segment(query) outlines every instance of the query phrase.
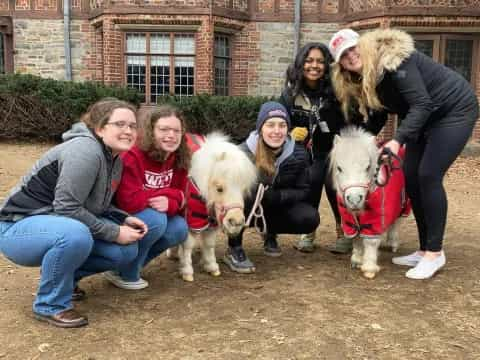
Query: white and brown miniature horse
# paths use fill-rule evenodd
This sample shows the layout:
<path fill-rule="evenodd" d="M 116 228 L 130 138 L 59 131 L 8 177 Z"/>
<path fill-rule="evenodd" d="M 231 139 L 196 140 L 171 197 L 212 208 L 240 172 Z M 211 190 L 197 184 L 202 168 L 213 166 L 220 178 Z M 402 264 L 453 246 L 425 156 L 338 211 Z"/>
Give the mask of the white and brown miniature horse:
<path fill-rule="evenodd" d="M 228 137 L 219 133 L 213 133 L 206 136 L 197 150 L 193 153 L 189 175 L 191 188 L 186 190 L 187 196 L 186 215 L 190 230 L 187 240 L 178 248 L 178 255 L 180 262 L 180 271 L 182 278 L 186 281 L 193 281 L 192 251 L 198 243 L 201 249 L 203 267 L 205 271 L 215 276 L 219 276 L 220 272 L 215 253 L 215 245 L 218 232 L 222 230 L 228 235 L 237 235 L 245 225 L 244 206 L 244 199 L 251 190 L 257 179 L 257 171 L 255 166 L 243 151 L 237 146 L 229 141 Z M 202 210 L 203 203 L 207 206 Z M 199 210 L 194 204 L 198 204 Z M 171 251 L 169 256 L 173 255 Z"/>
<path fill-rule="evenodd" d="M 351 264 L 353 268 L 359 267 L 366 278 L 374 278 L 381 268 L 377 265 L 378 251 L 382 238 L 386 238 L 387 244 L 391 246 L 393 253 L 398 249 L 399 242 L 397 227 L 401 216 L 409 215 L 410 207 L 405 192 L 405 181 L 401 165 L 401 160 L 395 156 L 383 157 L 379 163 L 379 151 L 375 137 L 361 128 L 350 126 L 342 130 L 340 134 L 335 136 L 333 148 L 330 157 L 330 169 L 333 179 L 333 184 L 336 189 L 340 212 L 342 217 L 342 226 L 345 236 L 353 239 L 353 249 L 351 259 Z"/>

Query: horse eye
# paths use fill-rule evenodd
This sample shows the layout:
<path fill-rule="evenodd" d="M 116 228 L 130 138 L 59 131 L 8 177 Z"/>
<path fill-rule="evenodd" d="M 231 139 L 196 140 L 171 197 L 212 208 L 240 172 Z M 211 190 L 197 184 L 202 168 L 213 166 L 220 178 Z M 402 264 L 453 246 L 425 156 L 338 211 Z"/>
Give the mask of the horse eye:
<path fill-rule="evenodd" d="M 369 172 L 370 172 L 371 166 L 372 165 L 368 165 L 366 171 Z"/>
<path fill-rule="evenodd" d="M 339 166 L 337 166 L 337 170 L 338 172 L 342 172 L 342 168 Z"/>

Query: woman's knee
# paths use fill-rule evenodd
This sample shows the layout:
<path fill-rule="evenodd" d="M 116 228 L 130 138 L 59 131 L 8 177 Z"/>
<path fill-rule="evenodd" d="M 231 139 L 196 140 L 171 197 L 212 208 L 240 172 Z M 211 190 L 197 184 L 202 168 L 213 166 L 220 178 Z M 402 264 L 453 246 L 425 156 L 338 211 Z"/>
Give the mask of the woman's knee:
<path fill-rule="evenodd" d="M 317 209 L 313 207 L 308 204 L 301 203 L 294 207 L 293 211 L 290 213 L 293 214 L 292 220 L 292 224 L 293 223 L 297 224 L 296 227 L 301 228 L 303 233 L 309 233 L 314 231 L 318 226 L 320 222 L 319 214 Z"/>
<path fill-rule="evenodd" d="M 183 242 L 187 239 L 188 233 L 188 226 L 184 218 L 180 216 L 175 216 L 169 219 L 167 229 L 164 235 L 164 238 L 170 248 L 171 247 L 179 244 Z"/>
<path fill-rule="evenodd" d="M 148 208 L 134 215 L 146 223 L 148 230 L 144 240 L 153 242 L 157 241 L 165 232 L 167 228 L 168 221 L 168 217 L 165 213 L 159 212 L 153 209 Z"/>
<path fill-rule="evenodd" d="M 69 219 L 69 230 L 65 232 L 57 232 L 57 243 L 59 246 L 64 247 L 65 251 L 71 251 L 76 257 L 81 258 L 87 258 L 91 251 L 93 247 L 94 241 L 91 233 L 88 227 L 84 224 L 79 221 L 73 219 Z"/>

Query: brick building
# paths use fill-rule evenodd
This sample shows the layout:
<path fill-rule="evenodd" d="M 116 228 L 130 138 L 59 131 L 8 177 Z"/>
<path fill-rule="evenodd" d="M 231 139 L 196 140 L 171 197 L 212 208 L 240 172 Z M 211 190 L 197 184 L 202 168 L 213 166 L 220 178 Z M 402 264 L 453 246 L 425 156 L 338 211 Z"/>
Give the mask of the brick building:
<path fill-rule="evenodd" d="M 90 0 L 0 0 L 0 72 L 28 73 L 59 79 L 71 78 L 75 81 L 94 80 L 109 84 L 119 84 L 137 88 L 145 94 L 145 104 L 155 103 L 157 97 L 167 93 L 185 96 L 202 92 L 224 95 L 278 95 L 282 87 L 285 69 L 294 56 L 295 39 L 299 39 L 299 45 L 312 40 L 327 42 L 333 32 L 342 27 L 348 26 L 359 31 L 379 27 L 394 27 L 404 29 L 414 36 L 418 49 L 460 72 L 469 80 L 480 96 L 480 0 Z M 296 1 L 300 4 L 300 27 L 294 26 L 294 10 Z M 476 127 L 474 138 L 480 140 L 480 126 Z"/>

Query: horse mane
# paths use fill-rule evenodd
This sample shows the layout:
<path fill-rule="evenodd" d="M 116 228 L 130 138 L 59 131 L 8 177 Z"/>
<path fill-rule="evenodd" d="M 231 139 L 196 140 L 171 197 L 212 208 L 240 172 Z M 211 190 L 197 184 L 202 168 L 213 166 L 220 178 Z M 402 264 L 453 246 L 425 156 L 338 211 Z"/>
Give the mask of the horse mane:
<path fill-rule="evenodd" d="M 193 178 L 199 189 L 201 194 L 207 201 L 209 181 L 212 177 L 216 178 L 220 177 L 230 184 L 237 186 L 241 189 L 244 196 L 248 194 L 256 181 L 257 177 L 257 171 L 255 166 L 245 153 L 236 145 L 232 143 L 227 135 L 219 132 L 214 132 L 209 134 L 205 137 L 205 141 L 197 151 L 193 155 L 189 175 Z"/>
<path fill-rule="evenodd" d="M 360 149 L 365 149 L 370 159 L 370 164 L 376 164 L 378 156 L 378 149 L 374 140 L 373 142 L 372 139 L 373 135 L 365 130 L 364 128 L 352 125 L 349 125 L 341 130 L 339 135 L 335 135 L 334 141 L 334 145 L 330 153 L 329 172 L 332 176 L 333 184 L 335 188 L 337 188 L 336 177 L 333 176 L 339 160 L 346 154 L 361 154 Z M 372 166 L 369 173 L 371 180 L 375 174 L 375 166 Z"/>

